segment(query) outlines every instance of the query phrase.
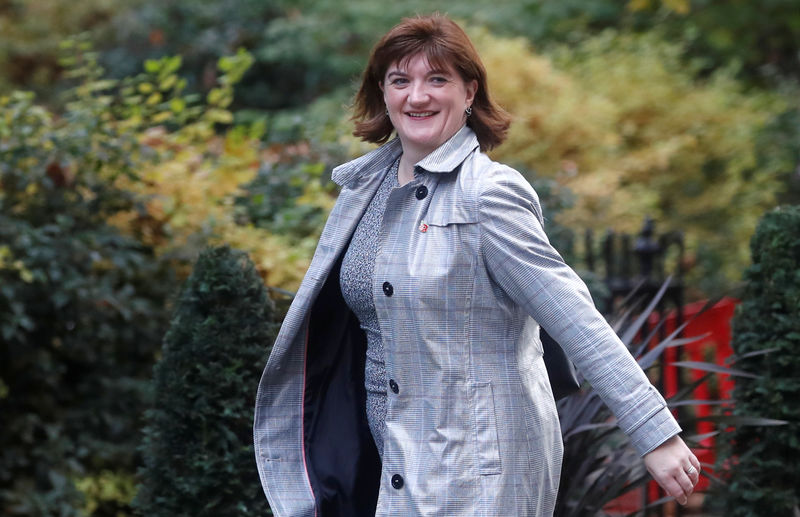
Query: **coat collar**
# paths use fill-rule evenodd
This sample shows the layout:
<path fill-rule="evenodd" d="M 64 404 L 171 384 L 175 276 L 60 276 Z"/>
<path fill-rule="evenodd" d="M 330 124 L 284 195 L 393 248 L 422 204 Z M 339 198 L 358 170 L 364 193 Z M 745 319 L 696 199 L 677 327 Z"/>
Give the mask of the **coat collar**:
<path fill-rule="evenodd" d="M 466 158 L 473 151 L 480 146 L 477 137 L 473 131 L 469 126 L 465 125 L 447 141 L 434 151 L 417 163 L 416 166 L 421 168 L 428 172 L 445 173 L 455 170 Z"/>
<path fill-rule="evenodd" d="M 466 158 L 473 151 L 480 146 L 477 137 L 469 126 L 464 125 L 457 133 L 439 147 L 415 165 L 428 172 L 445 173 L 455 170 Z M 386 169 L 402 153 L 402 149 L 399 138 L 395 137 L 391 141 L 376 149 L 356 159 L 336 167 L 332 172 L 332 180 L 340 186 L 347 185 L 367 175 Z"/>

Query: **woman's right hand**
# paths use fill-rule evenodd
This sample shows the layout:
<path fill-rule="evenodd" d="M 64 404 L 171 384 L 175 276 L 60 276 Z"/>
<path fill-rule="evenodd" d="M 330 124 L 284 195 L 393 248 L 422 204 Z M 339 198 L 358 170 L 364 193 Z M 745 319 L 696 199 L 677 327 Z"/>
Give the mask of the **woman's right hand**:
<path fill-rule="evenodd" d="M 643 459 L 646 467 L 654 479 L 665 491 L 669 495 L 673 497 L 682 505 L 686 505 L 689 497 L 698 481 L 701 467 L 698 459 L 685 444 L 681 438 L 676 435 L 672 437 L 652 451 L 646 454 Z"/>

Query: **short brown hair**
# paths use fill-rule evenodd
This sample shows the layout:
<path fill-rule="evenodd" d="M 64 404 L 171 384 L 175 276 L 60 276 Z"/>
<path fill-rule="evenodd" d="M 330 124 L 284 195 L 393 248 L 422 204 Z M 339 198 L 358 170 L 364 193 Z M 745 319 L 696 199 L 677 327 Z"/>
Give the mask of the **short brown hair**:
<path fill-rule="evenodd" d="M 389 140 L 394 128 L 387 114 L 380 85 L 388 68 L 392 63 L 407 60 L 421 53 L 425 55 L 431 66 L 445 68 L 451 64 L 465 82 L 475 80 L 478 86 L 472 106 L 473 110 L 466 122 L 476 134 L 482 150 L 489 151 L 505 140 L 511 119 L 508 113 L 491 100 L 488 90 L 485 69 L 475 48 L 461 27 L 444 15 L 435 14 L 404 19 L 384 36 L 373 49 L 368 63 L 363 73 L 360 87 L 354 101 L 354 114 L 352 118 L 355 122 L 354 135 L 366 141 L 380 144 Z"/>

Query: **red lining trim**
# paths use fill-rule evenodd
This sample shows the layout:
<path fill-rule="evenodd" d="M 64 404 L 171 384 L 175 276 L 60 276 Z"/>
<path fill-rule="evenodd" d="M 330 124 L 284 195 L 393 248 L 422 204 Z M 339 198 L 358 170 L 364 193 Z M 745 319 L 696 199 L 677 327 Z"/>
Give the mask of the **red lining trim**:
<path fill-rule="evenodd" d="M 300 406 L 301 412 L 301 455 L 302 455 L 304 471 L 310 492 L 311 492 L 314 506 L 314 516 L 317 516 L 316 498 L 309 478 L 306 458 L 305 441 L 305 425 L 304 421 L 305 415 L 304 407 L 306 383 L 306 372 L 308 345 L 309 333 L 309 320 L 307 317 L 306 324 L 304 347 L 303 374 L 303 387 L 301 391 L 301 402 Z"/>

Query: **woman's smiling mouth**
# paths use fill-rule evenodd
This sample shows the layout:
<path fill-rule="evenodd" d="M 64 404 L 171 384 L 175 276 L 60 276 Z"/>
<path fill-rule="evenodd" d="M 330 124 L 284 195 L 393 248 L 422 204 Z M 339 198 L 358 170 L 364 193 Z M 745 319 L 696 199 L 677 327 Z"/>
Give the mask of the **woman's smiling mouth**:
<path fill-rule="evenodd" d="M 413 118 L 423 118 L 435 115 L 437 113 L 432 111 L 427 111 L 425 112 L 407 112 L 407 115 Z"/>

